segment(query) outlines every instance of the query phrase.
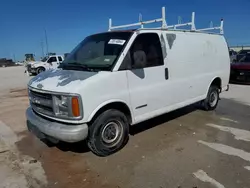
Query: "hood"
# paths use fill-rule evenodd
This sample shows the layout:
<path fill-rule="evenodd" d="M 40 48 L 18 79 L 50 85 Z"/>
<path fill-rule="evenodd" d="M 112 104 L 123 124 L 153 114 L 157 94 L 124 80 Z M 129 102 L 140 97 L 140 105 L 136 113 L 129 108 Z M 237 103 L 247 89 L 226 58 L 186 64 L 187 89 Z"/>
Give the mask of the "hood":
<path fill-rule="evenodd" d="M 83 81 L 98 74 L 100 74 L 103 72 L 87 72 L 83 71 L 63 70 L 50 70 L 43 72 L 38 75 L 31 80 L 30 81 L 28 85 L 34 88 L 39 89 L 50 91 L 59 92 L 73 93 L 77 93 L 79 88 L 82 83 L 83 85 Z"/>
<path fill-rule="evenodd" d="M 231 68 L 234 69 L 249 70 L 250 70 L 250 63 L 233 63 L 232 65 L 231 63 Z"/>
<path fill-rule="evenodd" d="M 43 61 L 32 61 L 28 62 L 28 64 L 30 64 L 41 63 Z"/>
<path fill-rule="evenodd" d="M 28 62 L 29 65 L 32 65 L 40 63 L 45 63 L 41 61 L 31 61 L 33 62 Z"/>

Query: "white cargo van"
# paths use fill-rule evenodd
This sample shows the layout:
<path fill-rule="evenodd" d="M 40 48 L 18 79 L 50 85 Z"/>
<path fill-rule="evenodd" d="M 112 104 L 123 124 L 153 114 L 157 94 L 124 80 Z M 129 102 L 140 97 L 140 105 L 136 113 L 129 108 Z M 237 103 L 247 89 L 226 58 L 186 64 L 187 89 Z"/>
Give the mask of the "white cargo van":
<path fill-rule="evenodd" d="M 30 105 L 26 112 L 28 129 L 36 134 L 41 138 L 46 138 L 51 141 L 77 142 L 86 139 L 89 147 L 94 153 L 100 156 L 106 156 L 120 150 L 126 143 L 129 136 L 129 127 L 143 121 L 200 101 L 205 110 L 214 110 L 218 103 L 220 93 L 228 89 L 230 66 L 230 61 L 227 44 L 222 34 L 223 30 L 223 20 L 220 27 L 197 30 L 194 25 L 194 13 L 192 17 L 192 22 L 173 26 L 166 26 L 164 10 L 162 18 L 150 21 L 127 25 L 125 27 L 161 21 L 163 26 L 158 29 L 142 29 L 121 31 L 119 30 L 111 31 L 124 26 L 113 27 L 110 20 L 109 32 L 102 33 L 89 36 L 78 45 L 63 62 L 60 70 L 50 70 L 40 74 L 32 79 L 28 84 Z M 220 34 L 210 34 L 203 32 L 209 29 L 220 29 Z M 176 27 L 191 24 L 191 30 L 177 30 Z"/>

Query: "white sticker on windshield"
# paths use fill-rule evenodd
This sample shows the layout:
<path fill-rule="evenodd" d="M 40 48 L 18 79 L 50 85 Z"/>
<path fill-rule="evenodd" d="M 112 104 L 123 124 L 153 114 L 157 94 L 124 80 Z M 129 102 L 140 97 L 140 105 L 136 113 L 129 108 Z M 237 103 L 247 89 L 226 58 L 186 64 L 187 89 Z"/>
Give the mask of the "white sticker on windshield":
<path fill-rule="evenodd" d="M 121 45 L 125 45 L 123 44 L 127 41 L 119 39 L 118 39 L 109 39 L 111 40 L 107 43 L 110 44 L 114 44 Z"/>

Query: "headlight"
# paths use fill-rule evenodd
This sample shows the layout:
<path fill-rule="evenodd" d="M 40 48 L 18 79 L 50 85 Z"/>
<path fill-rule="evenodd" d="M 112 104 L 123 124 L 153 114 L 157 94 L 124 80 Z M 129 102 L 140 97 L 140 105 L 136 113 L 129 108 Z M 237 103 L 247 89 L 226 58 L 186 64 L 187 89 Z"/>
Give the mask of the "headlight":
<path fill-rule="evenodd" d="M 62 96 L 57 95 L 53 96 L 53 106 L 54 112 L 57 117 L 68 118 L 78 118 L 82 117 L 82 111 L 80 102 L 81 102 L 79 97 L 77 96 Z"/>
<path fill-rule="evenodd" d="M 32 63 L 31 68 L 35 68 L 35 64 L 34 66 Z"/>

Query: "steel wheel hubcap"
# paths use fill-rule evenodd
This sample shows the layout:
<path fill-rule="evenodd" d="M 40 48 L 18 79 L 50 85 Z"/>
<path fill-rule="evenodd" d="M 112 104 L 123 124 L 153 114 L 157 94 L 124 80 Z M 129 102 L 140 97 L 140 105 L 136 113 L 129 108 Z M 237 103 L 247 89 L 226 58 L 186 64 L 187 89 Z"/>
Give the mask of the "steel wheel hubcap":
<path fill-rule="evenodd" d="M 215 91 L 211 93 L 209 100 L 210 106 L 213 107 L 216 105 L 218 98 L 218 96 L 216 92 Z"/>
<path fill-rule="evenodd" d="M 39 73 L 43 72 L 42 68 L 41 70 L 40 68 L 38 72 Z"/>
<path fill-rule="evenodd" d="M 107 123 L 104 127 L 101 134 L 102 138 L 102 139 L 106 144 L 110 144 L 114 145 L 119 142 L 121 138 L 122 126 L 120 122 L 118 121 L 114 121 Z"/>

